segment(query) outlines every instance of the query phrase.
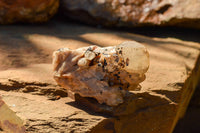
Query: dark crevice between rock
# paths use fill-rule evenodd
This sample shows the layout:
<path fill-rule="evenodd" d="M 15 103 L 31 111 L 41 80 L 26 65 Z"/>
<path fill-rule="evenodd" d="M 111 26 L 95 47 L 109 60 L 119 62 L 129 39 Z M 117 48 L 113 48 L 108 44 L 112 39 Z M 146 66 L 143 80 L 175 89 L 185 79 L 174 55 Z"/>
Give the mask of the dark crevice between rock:
<path fill-rule="evenodd" d="M 112 110 L 112 107 L 108 106 L 104 104 L 99 104 L 96 99 L 92 98 L 85 97 L 81 97 L 81 96 L 76 94 L 75 98 L 75 102 L 66 102 L 68 103 L 65 103 L 69 105 L 80 109 L 83 110 L 89 114 L 92 115 L 104 116 L 104 117 L 108 118 L 112 116 L 112 114 L 110 110 Z"/>
<path fill-rule="evenodd" d="M 23 88 L 27 86 L 32 86 L 30 85 L 36 86 L 45 87 L 49 85 L 50 84 L 44 83 L 30 82 L 24 82 L 11 79 L 8 79 L 9 84 L 4 84 L 0 83 L 0 86 L 1 90 L 9 91 L 12 90 L 17 90 L 21 88 Z"/>
<path fill-rule="evenodd" d="M 26 93 L 30 93 L 34 95 L 44 95 L 48 96 L 49 100 L 57 100 L 60 99 L 56 96 L 63 97 L 68 97 L 67 90 L 63 88 L 56 85 L 48 84 L 49 83 L 32 82 L 24 82 L 11 79 L 8 79 L 8 82 L 4 84 L 2 83 L 0 83 L 0 90 L 6 91 L 10 91 Z"/>
<path fill-rule="evenodd" d="M 189 28 L 187 29 L 191 29 L 192 31 L 192 28 L 195 32 L 195 29 L 198 33 L 199 31 L 198 29 L 200 28 L 199 26 L 200 20 L 199 18 L 195 19 L 185 18 L 181 19 L 177 18 L 171 18 L 171 20 L 167 22 L 165 21 L 162 22 L 160 26 L 162 27 L 166 27 L 167 29 L 167 27 L 178 28 L 176 27 L 181 28 L 185 28 L 182 30 Z M 196 25 L 196 29 L 195 27 Z"/>
<path fill-rule="evenodd" d="M 141 93 L 135 94 L 131 92 L 130 91 L 124 99 L 124 103 L 120 104 L 117 106 L 109 106 L 103 103 L 103 104 L 98 103 L 98 102 L 96 99 L 87 97 L 83 97 L 78 94 L 75 94 L 74 98 L 75 100 L 75 102 L 69 102 L 65 104 L 67 104 L 83 110 L 90 114 L 96 114 L 104 116 L 108 118 L 113 117 L 122 116 L 126 116 L 130 114 L 130 112 L 128 110 L 132 108 L 132 112 L 131 113 L 146 110 L 150 108 L 155 108 L 163 105 L 167 105 L 170 103 L 175 106 L 175 103 L 159 94 L 153 95 L 155 94 Z M 152 101 L 147 100 L 149 99 L 152 99 Z M 135 105 L 138 108 L 134 108 Z M 160 102 L 155 102 L 155 101 L 159 101 Z"/>
<path fill-rule="evenodd" d="M 170 4 L 166 4 L 168 5 L 165 5 L 158 10 L 156 12 L 160 14 L 164 14 L 168 9 L 169 11 L 170 6 L 171 7 L 173 6 Z"/>
<path fill-rule="evenodd" d="M 39 121 L 39 123 L 35 123 L 32 125 L 28 125 L 28 124 L 24 126 L 28 127 L 26 129 L 26 131 L 31 132 L 31 131 L 36 132 L 37 131 L 38 132 L 40 130 L 39 127 L 43 127 L 44 128 L 54 130 L 52 129 L 57 130 L 58 128 L 54 126 L 53 122 L 46 122 L 41 120 L 37 120 Z"/>

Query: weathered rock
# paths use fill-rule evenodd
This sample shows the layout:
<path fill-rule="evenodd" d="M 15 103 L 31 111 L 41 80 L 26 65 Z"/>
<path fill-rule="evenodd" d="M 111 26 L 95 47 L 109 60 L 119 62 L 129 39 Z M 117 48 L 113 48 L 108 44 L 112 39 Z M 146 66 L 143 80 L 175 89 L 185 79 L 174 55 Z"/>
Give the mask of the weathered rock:
<path fill-rule="evenodd" d="M 100 24 L 108 26 L 124 26 L 128 27 L 133 26 L 154 25 L 167 26 L 182 26 L 187 27 L 200 28 L 200 2 L 197 0 L 92 0 L 94 1 L 88 0 L 78 0 L 74 1 L 68 0 L 61 0 L 61 12 L 69 17 L 91 24 Z"/>
<path fill-rule="evenodd" d="M 76 50 L 71 50 L 67 48 L 63 48 L 58 50 L 53 53 L 53 62 L 54 78 L 57 82 L 60 85 L 67 89 L 84 97 L 89 97 L 97 99 L 98 102 L 102 104 L 104 103 L 110 106 L 116 106 L 122 103 L 124 98 L 127 94 L 129 90 L 135 90 L 138 86 L 145 78 L 145 74 L 149 67 L 149 55 L 146 48 L 142 45 L 136 42 L 132 41 L 127 41 L 117 46 L 100 48 L 101 47 L 93 46 L 80 48 Z"/>
<path fill-rule="evenodd" d="M 16 115 L 4 102 L 1 97 L 0 95 L 0 129 L 1 127 L 4 131 L 9 132 L 24 133 L 25 133 L 25 127 L 23 125 L 23 121 L 17 116 Z M 0 130 L 1 132 L 1 128 Z"/>
<path fill-rule="evenodd" d="M 1 0 L 0 3 L 0 24 L 8 24 L 18 22 L 27 22 L 31 23 L 40 22 L 44 22 L 50 19 L 57 11 L 59 4 L 59 0 L 36 0 L 32 1 L 16 0 Z"/>

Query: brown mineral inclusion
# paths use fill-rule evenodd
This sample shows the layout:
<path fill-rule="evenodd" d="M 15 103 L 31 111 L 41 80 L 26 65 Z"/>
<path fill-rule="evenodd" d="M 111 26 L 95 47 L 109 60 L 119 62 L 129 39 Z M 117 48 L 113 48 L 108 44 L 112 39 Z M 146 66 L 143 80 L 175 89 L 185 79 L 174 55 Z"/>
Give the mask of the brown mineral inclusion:
<path fill-rule="evenodd" d="M 75 94 L 78 94 L 83 97 L 89 97 L 94 98 L 101 104 L 105 103 L 110 106 L 116 106 L 123 102 L 123 99 L 128 91 L 138 88 L 139 84 L 140 83 L 145 80 L 145 74 L 149 67 L 149 55 L 147 49 L 142 45 L 136 42 L 132 41 L 124 42 L 117 46 L 107 47 L 102 48 L 97 46 L 93 46 L 85 47 L 73 50 L 66 48 L 62 48 L 58 50 L 53 53 L 53 64 L 54 78 L 58 84 L 67 89 Z"/>

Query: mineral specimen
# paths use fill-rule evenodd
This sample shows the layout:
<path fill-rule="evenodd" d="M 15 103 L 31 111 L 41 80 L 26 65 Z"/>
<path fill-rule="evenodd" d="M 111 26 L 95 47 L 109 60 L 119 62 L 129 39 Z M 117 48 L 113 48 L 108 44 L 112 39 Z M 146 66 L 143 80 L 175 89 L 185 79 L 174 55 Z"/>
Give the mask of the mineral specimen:
<path fill-rule="evenodd" d="M 137 42 L 132 41 L 128 41 L 116 46 L 103 48 L 96 46 L 85 47 L 73 50 L 67 48 L 63 48 L 58 50 L 53 53 L 53 62 L 54 78 L 57 82 L 60 85 L 72 92 L 80 95 L 83 97 L 91 97 L 96 99 L 100 104 L 104 103 L 110 106 L 116 106 L 121 103 L 123 103 L 123 99 L 126 94 L 127 90 L 133 90 L 137 88 L 141 82 L 145 80 L 145 72 L 147 72 L 149 65 L 149 55 L 145 47 Z"/>

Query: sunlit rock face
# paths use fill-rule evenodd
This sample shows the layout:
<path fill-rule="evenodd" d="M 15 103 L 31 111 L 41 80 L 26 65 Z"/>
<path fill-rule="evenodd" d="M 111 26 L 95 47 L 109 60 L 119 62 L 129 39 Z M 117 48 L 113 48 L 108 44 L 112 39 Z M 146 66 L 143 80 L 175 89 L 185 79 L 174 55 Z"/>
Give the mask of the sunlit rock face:
<path fill-rule="evenodd" d="M 107 47 L 103 47 L 103 48 L 96 46 L 85 47 L 73 50 L 67 48 L 63 48 L 58 50 L 53 53 L 53 62 L 54 78 L 57 82 L 60 85 L 74 93 L 77 93 L 83 97 L 91 97 L 96 99 L 100 104 L 104 103 L 110 106 L 116 106 L 121 103 L 123 103 L 123 98 L 128 90 L 133 90 L 139 87 L 139 83 L 145 80 L 145 72 L 147 72 L 149 65 L 149 55 L 146 48 L 142 45 L 136 42 L 131 41 L 127 41 L 117 46 Z"/>
<path fill-rule="evenodd" d="M 0 0 L 0 24 L 7 24 L 19 22 L 28 23 L 44 22 L 50 19 L 57 11 L 59 4 L 59 0 Z"/>

